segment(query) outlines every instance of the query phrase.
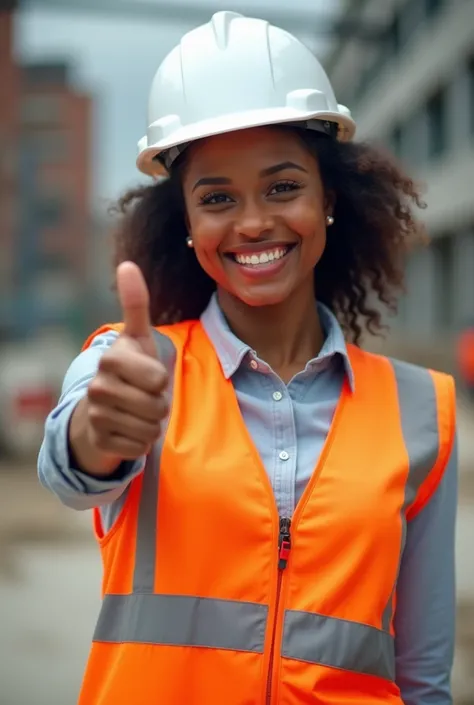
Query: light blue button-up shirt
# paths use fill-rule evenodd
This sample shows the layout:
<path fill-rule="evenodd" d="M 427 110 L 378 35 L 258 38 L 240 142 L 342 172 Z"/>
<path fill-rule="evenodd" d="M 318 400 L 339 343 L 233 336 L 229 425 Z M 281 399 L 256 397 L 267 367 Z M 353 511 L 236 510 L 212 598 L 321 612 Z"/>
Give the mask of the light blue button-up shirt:
<path fill-rule="evenodd" d="M 342 331 L 334 315 L 324 306 L 318 305 L 326 341 L 319 354 L 287 384 L 262 360 L 230 330 L 214 296 L 202 317 L 202 323 L 216 351 L 226 377 L 232 381 L 243 418 L 270 478 L 280 516 L 290 517 L 316 465 L 330 427 L 346 376 L 353 388 L 354 379 Z M 454 544 L 457 497 L 457 448 L 455 446 L 443 479 L 434 496 L 415 519 L 409 523 L 397 590 L 397 607 L 395 616 L 397 679 L 405 705 L 452 705 L 450 677 L 454 648 L 455 595 L 454 572 Z M 58 496 L 63 503 L 79 510 L 100 506 L 104 528 L 109 528 L 120 510 L 131 479 L 143 469 L 144 459 L 124 464 L 112 478 L 95 479 L 70 466 L 67 435 L 70 416 L 77 402 L 83 397 L 103 352 L 111 345 L 117 334 L 110 332 L 95 339 L 91 347 L 74 360 L 65 377 L 61 399 L 47 420 L 44 441 L 39 455 L 38 468 L 41 482 Z"/>

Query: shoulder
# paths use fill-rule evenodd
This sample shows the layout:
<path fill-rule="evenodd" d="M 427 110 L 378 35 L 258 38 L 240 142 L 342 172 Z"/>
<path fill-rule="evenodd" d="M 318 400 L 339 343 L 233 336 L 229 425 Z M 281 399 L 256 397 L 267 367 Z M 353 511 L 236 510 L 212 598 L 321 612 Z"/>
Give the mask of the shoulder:
<path fill-rule="evenodd" d="M 123 328 L 123 323 L 108 323 L 103 325 L 91 333 L 86 339 L 83 344 L 82 349 L 83 352 L 92 347 L 97 347 L 101 345 L 109 346 L 118 336 Z"/>
<path fill-rule="evenodd" d="M 455 382 L 451 375 L 397 359 L 367 352 L 349 345 L 348 350 L 355 371 L 356 385 L 365 379 L 367 384 L 379 387 L 383 385 L 386 390 L 384 397 L 388 403 L 391 398 L 398 406 L 401 427 L 404 438 L 414 457 L 424 456 L 425 449 L 432 456 L 436 456 L 440 464 L 447 462 L 456 434 L 456 401 Z"/>
<path fill-rule="evenodd" d="M 386 358 L 393 368 L 400 400 L 412 400 L 411 406 L 420 413 L 423 409 L 436 415 L 436 423 L 440 437 L 440 441 L 446 440 L 450 441 L 455 434 L 456 420 L 456 391 L 454 377 L 449 374 L 396 359 Z"/>
<path fill-rule="evenodd" d="M 157 326 L 153 328 L 157 340 L 161 340 L 167 338 L 176 343 L 187 338 L 192 328 L 196 326 L 200 326 L 200 322 L 196 320 L 186 321 L 173 324 L 163 325 Z M 113 322 L 104 324 L 92 332 L 83 343 L 82 350 L 85 350 L 90 347 L 98 345 L 101 341 L 108 340 L 114 341 L 123 330 L 124 326 L 123 322 Z"/>
<path fill-rule="evenodd" d="M 398 359 L 366 351 L 348 344 L 348 351 L 351 357 L 358 363 L 360 367 L 376 369 L 390 369 L 395 379 L 399 392 L 407 392 L 412 397 L 420 394 L 426 399 L 445 401 L 448 397 L 454 404 L 455 396 L 455 383 L 452 375 Z"/>
<path fill-rule="evenodd" d="M 399 374 L 411 379 L 417 379 L 429 377 L 434 380 L 434 383 L 448 384 L 454 388 L 454 380 L 453 376 L 447 373 L 437 370 L 419 365 L 399 359 L 390 357 L 385 357 Z"/>
<path fill-rule="evenodd" d="M 446 445 L 450 447 L 456 431 L 456 395 L 455 382 L 453 376 L 449 374 L 396 359 L 387 358 L 394 372 L 400 403 L 404 403 L 407 410 L 411 408 L 411 414 L 408 415 L 407 422 L 415 421 L 414 415 L 423 413 L 430 416 L 436 429 L 439 440 L 440 446 Z"/>
<path fill-rule="evenodd" d="M 154 327 L 153 330 L 158 356 L 165 366 L 170 371 L 174 368 L 177 358 L 187 346 L 189 341 L 193 336 L 193 332 L 197 330 L 202 334 L 202 326 L 199 320 L 193 320 Z M 122 331 L 124 326 L 122 322 L 104 324 L 89 335 L 82 347 L 81 357 L 90 350 L 94 350 L 96 355 L 99 350 L 102 354 L 115 341 Z"/>
<path fill-rule="evenodd" d="M 428 504 L 440 483 L 449 464 L 456 438 L 456 403 L 455 382 L 451 375 L 393 358 L 384 358 L 393 371 L 399 407 L 402 432 L 404 437 L 410 464 L 410 477 L 417 490 L 407 512 L 407 518 L 411 520 Z"/>
<path fill-rule="evenodd" d="M 393 368 L 398 387 L 407 391 L 411 389 L 411 393 L 417 392 L 433 399 L 433 403 L 437 406 L 444 406 L 447 402 L 454 407 L 456 394 L 455 389 L 455 382 L 453 376 L 447 373 L 413 364 L 402 360 L 391 358 L 386 358 Z"/>

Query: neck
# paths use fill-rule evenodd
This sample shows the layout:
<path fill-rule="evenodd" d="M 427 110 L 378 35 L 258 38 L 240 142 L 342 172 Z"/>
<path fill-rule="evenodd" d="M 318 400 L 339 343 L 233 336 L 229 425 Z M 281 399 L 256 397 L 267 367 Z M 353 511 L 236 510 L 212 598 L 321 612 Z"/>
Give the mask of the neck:
<path fill-rule="evenodd" d="M 307 362 L 319 353 L 325 340 L 316 305 L 312 284 L 310 287 L 303 287 L 287 300 L 278 305 L 258 307 L 248 306 L 222 289 L 218 289 L 218 298 L 220 306 L 231 328 L 237 337 L 256 351 L 257 355 L 271 366 L 283 379 L 304 368 Z"/>

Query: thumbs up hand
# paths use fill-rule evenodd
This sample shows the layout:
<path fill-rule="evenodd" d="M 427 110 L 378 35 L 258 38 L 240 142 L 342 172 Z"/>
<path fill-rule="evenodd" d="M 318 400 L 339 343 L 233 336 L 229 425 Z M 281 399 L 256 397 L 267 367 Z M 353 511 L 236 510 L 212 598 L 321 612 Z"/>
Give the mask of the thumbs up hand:
<path fill-rule="evenodd" d="M 89 385 L 87 395 L 77 406 L 71 420 L 69 436 L 71 450 L 80 469 L 91 474 L 104 475 L 111 474 L 123 460 L 133 460 L 148 453 L 152 445 L 160 436 L 162 421 L 168 413 L 168 405 L 164 395 L 168 379 L 166 370 L 159 360 L 149 314 L 149 294 L 141 270 L 133 262 L 123 262 L 117 270 L 117 288 L 123 314 L 124 328 L 122 333 L 100 359 L 97 373 Z"/>

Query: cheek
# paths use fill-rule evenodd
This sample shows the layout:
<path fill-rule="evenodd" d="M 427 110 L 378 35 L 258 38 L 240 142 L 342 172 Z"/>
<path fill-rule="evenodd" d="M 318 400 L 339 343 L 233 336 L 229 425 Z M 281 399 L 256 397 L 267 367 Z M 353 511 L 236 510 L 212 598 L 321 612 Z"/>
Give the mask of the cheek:
<path fill-rule="evenodd" d="M 218 249 L 224 237 L 225 229 L 216 217 L 212 217 L 204 213 L 195 213 L 190 215 L 189 220 L 189 226 L 190 234 L 193 240 L 194 251 L 199 262 L 204 269 L 209 273 L 218 266 L 220 262 L 220 258 L 218 254 Z"/>
<path fill-rule="evenodd" d="M 193 239 L 195 249 L 205 251 L 210 253 L 217 249 L 223 238 L 223 224 L 214 216 L 204 213 L 198 213 L 192 215 L 189 219 L 189 223 L 190 233 Z"/>
<path fill-rule="evenodd" d="M 287 210 L 285 217 L 286 223 L 289 228 L 300 236 L 304 248 L 319 249 L 325 245 L 326 235 L 325 215 L 323 207 L 312 199 L 302 199 L 294 202 Z"/>

